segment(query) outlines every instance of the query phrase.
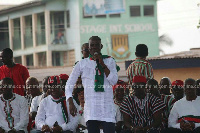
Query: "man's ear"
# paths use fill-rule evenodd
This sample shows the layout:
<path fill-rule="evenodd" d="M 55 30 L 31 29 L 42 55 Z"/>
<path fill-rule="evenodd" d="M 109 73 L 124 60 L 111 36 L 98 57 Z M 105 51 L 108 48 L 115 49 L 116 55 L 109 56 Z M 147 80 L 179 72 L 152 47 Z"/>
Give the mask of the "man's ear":
<path fill-rule="evenodd" d="M 102 50 L 103 46 L 101 43 L 101 48 Z"/>

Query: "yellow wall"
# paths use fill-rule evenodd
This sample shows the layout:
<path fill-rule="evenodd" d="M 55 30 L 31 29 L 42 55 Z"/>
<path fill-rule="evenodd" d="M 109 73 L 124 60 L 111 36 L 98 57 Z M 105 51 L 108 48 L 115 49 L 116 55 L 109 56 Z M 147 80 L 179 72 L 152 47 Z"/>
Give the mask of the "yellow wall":
<path fill-rule="evenodd" d="M 200 68 L 179 68 L 175 69 L 160 69 L 152 71 L 154 72 L 154 78 L 159 82 L 161 81 L 159 80 L 163 77 L 169 77 L 171 81 L 171 82 L 177 80 L 177 79 L 181 80 L 185 81 L 184 80 L 188 78 L 192 78 L 195 79 L 195 80 L 200 78 Z"/>

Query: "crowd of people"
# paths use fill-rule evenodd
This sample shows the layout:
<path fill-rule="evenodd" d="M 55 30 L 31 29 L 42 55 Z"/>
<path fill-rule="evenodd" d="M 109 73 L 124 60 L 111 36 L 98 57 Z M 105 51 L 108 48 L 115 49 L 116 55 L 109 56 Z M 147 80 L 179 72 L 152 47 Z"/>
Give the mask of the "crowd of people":
<path fill-rule="evenodd" d="M 92 36 L 87 43 L 84 43 L 81 48 L 83 57 L 80 61 L 76 62 L 70 75 L 65 74 L 51 75 L 44 78 L 41 86 L 36 77 L 30 77 L 29 73 L 26 67 L 13 61 L 13 52 L 10 48 L 3 49 L 0 55 L 0 59 L 4 65 L 0 67 L 0 133 L 77 133 L 200 133 L 200 79 L 195 80 L 190 77 L 184 81 L 180 80 L 170 81 L 169 77 L 163 77 L 159 83 L 154 78 L 152 65 L 145 59 L 148 55 L 148 47 L 144 44 L 137 44 L 135 53 L 136 58 L 127 69 L 127 73 L 128 83 L 118 78 L 119 67 L 111 56 L 106 55 L 102 55 L 101 50 L 103 47 L 101 40 L 98 36 Z"/>

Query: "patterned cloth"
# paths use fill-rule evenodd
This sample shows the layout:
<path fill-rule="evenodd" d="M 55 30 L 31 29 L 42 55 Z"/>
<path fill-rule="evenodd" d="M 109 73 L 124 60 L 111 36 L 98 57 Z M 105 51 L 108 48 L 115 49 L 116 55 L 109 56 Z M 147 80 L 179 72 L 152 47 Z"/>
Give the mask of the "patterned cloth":
<path fill-rule="evenodd" d="M 145 98 L 141 100 L 139 99 L 135 96 L 130 96 L 126 97 L 126 98 L 122 103 L 120 109 L 122 112 L 130 116 L 132 121 L 132 125 L 135 127 L 138 126 L 145 127 L 151 125 L 153 122 L 153 115 L 157 112 L 165 108 L 166 107 L 164 103 L 159 98 L 149 94 L 146 94 Z"/>
<path fill-rule="evenodd" d="M 32 100 L 32 96 L 31 95 L 27 95 L 23 97 L 27 98 L 26 99 L 28 103 L 28 107 L 31 107 Z"/>
<path fill-rule="evenodd" d="M 163 115 L 163 123 L 166 128 L 168 127 L 168 118 L 171 110 L 173 106 L 176 101 L 176 100 L 169 95 L 161 95 L 161 100 L 165 103 L 166 107 L 164 112 Z"/>
<path fill-rule="evenodd" d="M 133 78 L 135 75 L 147 77 L 145 78 L 153 78 L 153 69 L 151 65 L 147 60 L 140 58 L 136 58 L 129 66 L 127 69 L 127 74 L 129 81 L 129 85 L 133 79 Z"/>
<path fill-rule="evenodd" d="M 13 93 L 13 97 L 10 99 L 6 100 L 3 98 L 3 94 L 1 95 L 0 96 L 0 127 L 4 129 L 7 132 L 13 128 L 15 128 L 17 131 L 22 130 L 27 131 L 27 127 L 29 118 L 28 109 L 27 100 L 23 97 L 19 95 Z"/>

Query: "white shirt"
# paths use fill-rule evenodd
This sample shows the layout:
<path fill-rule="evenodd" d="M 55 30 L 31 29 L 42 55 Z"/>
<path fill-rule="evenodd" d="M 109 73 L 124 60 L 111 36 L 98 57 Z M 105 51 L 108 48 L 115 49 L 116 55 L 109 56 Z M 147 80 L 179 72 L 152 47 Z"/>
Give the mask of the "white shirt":
<path fill-rule="evenodd" d="M 50 95 L 48 96 L 42 100 L 39 106 L 35 120 L 35 123 L 38 130 L 41 130 L 43 126 L 44 125 L 48 125 L 51 129 L 56 121 L 57 121 L 59 126 L 61 126 L 64 131 L 68 130 L 73 131 L 75 131 L 78 124 L 78 116 L 73 117 L 69 112 L 69 104 L 70 103 L 66 102 L 68 115 L 68 123 L 66 124 L 65 122 L 62 114 L 61 103 L 56 104 L 58 103 L 52 101 L 52 96 Z"/>
<path fill-rule="evenodd" d="M 116 123 L 120 121 L 123 121 L 123 118 L 118 105 L 115 104 L 116 113 L 115 120 L 116 118 Z M 84 112 L 83 110 L 83 114 L 79 116 L 79 124 L 83 125 L 83 126 L 87 127 L 86 124 L 85 120 L 83 116 L 84 116 Z M 81 131 L 84 133 L 88 133 L 87 129 L 83 130 L 85 131 Z M 80 105 L 78 109 L 80 111 L 82 111 L 82 109 Z M 103 133 L 103 129 L 100 129 L 100 133 Z"/>
<path fill-rule="evenodd" d="M 116 118 L 115 116 L 116 120 L 116 123 L 120 121 L 123 121 L 123 118 L 118 105 L 116 104 L 115 103 L 116 113 Z"/>
<path fill-rule="evenodd" d="M 32 99 L 30 110 L 30 114 L 32 112 L 37 112 L 39 105 L 43 97 L 42 96 L 44 95 L 40 95 L 35 97 Z"/>
<path fill-rule="evenodd" d="M 198 97 L 194 100 L 190 101 L 186 100 L 186 97 L 184 97 L 178 101 L 174 103 L 174 105 L 170 113 L 168 121 L 168 126 L 171 127 L 180 129 L 180 123 L 176 122 L 178 121 L 178 118 L 180 118 L 184 116 L 191 115 L 196 116 L 200 116 L 200 96 L 196 96 Z M 200 123 L 195 123 L 195 128 L 200 127 Z"/>
<path fill-rule="evenodd" d="M 17 94 L 13 93 L 13 98 L 6 100 L 3 98 L 3 94 L 1 95 L 0 96 L 0 127 L 4 129 L 7 133 L 12 127 L 14 128 L 18 131 L 19 130 L 25 130 L 23 131 L 27 132 L 27 126 L 29 121 L 28 104 L 27 100 L 23 97 Z M 5 113 L 11 113 L 11 119 L 14 119 L 9 122 L 8 122 L 9 120 L 7 118 L 8 115 Z"/>
<path fill-rule="evenodd" d="M 97 120 L 102 121 L 111 122 L 115 123 L 115 108 L 113 98 L 113 94 L 112 85 L 116 84 L 118 80 L 118 76 L 116 68 L 116 64 L 113 58 L 109 58 L 103 59 L 104 63 L 110 71 L 110 73 L 107 78 L 104 72 L 104 92 L 95 92 L 94 87 L 95 83 L 95 79 L 96 69 L 95 71 L 96 65 L 96 61 L 87 58 L 78 62 L 73 69 L 73 70 L 66 84 L 65 91 L 66 99 L 73 96 L 72 95 L 73 88 L 79 76 L 81 75 L 82 81 L 82 83 L 84 87 L 84 96 L 85 100 L 84 109 L 84 113 L 85 121 L 92 120 Z"/>

